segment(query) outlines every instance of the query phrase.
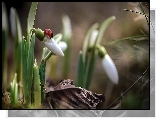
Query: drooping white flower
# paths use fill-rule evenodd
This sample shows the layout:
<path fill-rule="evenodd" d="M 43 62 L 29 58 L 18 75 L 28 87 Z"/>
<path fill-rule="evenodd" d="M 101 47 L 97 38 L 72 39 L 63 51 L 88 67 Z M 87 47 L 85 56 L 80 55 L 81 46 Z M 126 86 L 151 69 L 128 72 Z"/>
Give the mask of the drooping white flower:
<path fill-rule="evenodd" d="M 102 60 L 102 65 L 106 73 L 109 78 L 114 84 L 118 84 L 119 76 L 118 78 L 118 73 L 115 65 L 113 61 L 108 54 L 105 54 L 105 55 Z"/>
<path fill-rule="evenodd" d="M 60 47 L 59 46 L 54 39 L 49 37 L 50 36 L 45 35 L 43 43 L 44 43 L 47 48 L 55 54 L 60 56 L 64 56 L 64 54 Z"/>
<path fill-rule="evenodd" d="M 67 43 L 63 41 L 60 41 L 58 44 L 62 51 L 65 51 L 67 48 Z"/>

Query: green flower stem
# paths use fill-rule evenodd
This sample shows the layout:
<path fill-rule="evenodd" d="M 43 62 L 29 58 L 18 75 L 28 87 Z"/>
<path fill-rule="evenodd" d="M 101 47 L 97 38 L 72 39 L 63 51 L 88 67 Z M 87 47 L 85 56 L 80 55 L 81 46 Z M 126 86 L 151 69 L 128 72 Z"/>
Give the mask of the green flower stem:
<path fill-rule="evenodd" d="M 95 48 L 95 51 L 92 52 L 92 55 L 89 63 L 89 60 L 86 67 L 86 72 L 85 76 L 86 74 L 84 81 L 85 81 L 84 84 L 84 88 L 88 89 L 90 85 L 91 81 L 93 75 L 94 69 L 95 64 L 98 52 Z"/>
<path fill-rule="evenodd" d="M 103 37 L 104 33 L 106 29 L 113 20 L 115 20 L 115 16 L 110 16 L 112 17 L 107 18 L 102 24 L 99 29 L 99 33 L 95 42 L 95 45 L 93 46 L 96 46 L 96 44 L 100 44 L 101 41 Z"/>
<path fill-rule="evenodd" d="M 62 17 L 62 22 L 63 28 L 62 29 L 63 39 L 67 44 L 67 48 L 64 52 L 64 56 L 65 55 L 63 59 L 63 66 L 62 77 L 64 78 L 68 78 L 69 71 L 70 67 L 70 55 L 71 51 L 70 53 L 71 49 L 71 40 L 72 36 L 71 25 L 70 18 L 66 15 Z"/>
<path fill-rule="evenodd" d="M 44 62 L 48 60 L 53 54 L 54 53 L 50 51 L 42 60 L 42 62 Z"/>
<path fill-rule="evenodd" d="M 41 84 L 41 103 L 45 102 L 44 101 L 45 95 L 46 90 L 45 92 L 46 87 L 45 89 L 46 82 L 46 78 L 45 73 L 46 75 L 45 71 L 46 73 L 46 60 L 43 60 L 44 57 L 47 50 L 47 48 L 43 48 L 42 57 L 39 69 L 40 80 Z"/>
<path fill-rule="evenodd" d="M 33 99 L 34 97 L 33 103 L 34 101 L 34 106 L 38 106 L 41 105 L 41 91 L 40 80 L 39 71 L 36 61 L 36 59 L 33 67 L 33 97 L 34 95 Z"/>
<path fill-rule="evenodd" d="M 78 66 L 78 70 L 77 75 L 78 73 L 77 78 L 76 86 L 81 87 L 83 87 L 84 84 L 83 80 L 84 82 L 84 65 L 82 55 L 82 51 L 80 51 L 79 54 L 79 59 Z"/>
<path fill-rule="evenodd" d="M 27 103 L 26 101 L 30 100 L 29 99 L 28 82 L 27 84 L 27 61 L 26 48 L 27 42 L 23 37 L 22 44 L 22 78 L 23 90 L 24 98 L 24 102 Z"/>
<path fill-rule="evenodd" d="M 70 53 L 71 47 L 70 46 L 71 44 L 69 43 L 71 43 L 69 39 L 66 43 L 67 43 L 67 48 L 64 52 L 64 56 L 65 55 L 63 59 L 63 68 L 62 77 L 64 78 L 68 78 L 69 71 L 70 67 Z"/>
<path fill-rule="evenodd" d="M 90 39 L 93 32 L 95 30 L 100 26 L 98 25 L 100 24 L 96 23 L 92 25 L 88 31 L 86 36 L 84 40 L 82 51 L 83 66 L 83 87 L 87 87 L 86 86 L 87 79 L 86 81 L 87 77 L 87 68 L 89 63 L 88 60 L 89 60 L 88 57 L 88 52 Z"/>
<path fill-rule="evenodd" d="M 88 89 L 91 81 L 91 79 L 93 75 L 95 63 L 97 57 L 98 51 L 97 52 L 96 47 L 99 43 L 100 44 L 101 41 L 103 37 L 103 35 L 106 29 L 110 23 L 114 20 L 115 20 L 115 16 L 110 16 L 112 17 L 107 18 L 102 24 L 99 29 L 99 32 L 97 37 L 95 41 L 94 47 L 93 48 L 91 57 L 90 62 L 85 63 L 88 64 L 84 67 L 86 68 L 85 79 L 84 87 L 87 89 Z M 88 47 L 87 49 L 89 49 Z M 88 42 L 89 44 L 89 41 Z"/>
<path fill-rule="evenodd" d="M 30 103 L 32 99 L 31 98 L 31 92 L 33 80 L 33 70 L 34 56 L 34 50 L 35 38 L 35 34 L 33 34 L 30 41 L 30 46 L 28 54 L 27 63 L 27 85 L 28 83 L 27 87 L 28 85 L 29 94 L 28 103 Z"/>

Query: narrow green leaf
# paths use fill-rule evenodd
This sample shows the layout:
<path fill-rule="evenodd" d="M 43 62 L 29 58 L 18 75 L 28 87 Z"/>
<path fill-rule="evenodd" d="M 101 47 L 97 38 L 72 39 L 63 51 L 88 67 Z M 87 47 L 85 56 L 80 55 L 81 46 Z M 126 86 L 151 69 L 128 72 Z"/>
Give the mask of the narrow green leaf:
<path fill-rule="evenodd" d="M 98 52 L 97 50 L 96 50 L 92 52 L 92 56 L 91 57 L 90 62 L 88 62 L 86 69 L 86 75 L 85 79 L 84 88 L 88 89 L 91 82 L 94 71 L 94 68 L 97 56 Z"/>
<path fill-rule="evenodd" d="M 13 106 L 14 102 L 14 90 L 13 83 L 11 81 L 10 88 L 10 94 L 11 106 Z"/>
<path fill-rule="evenodd" d="M 30 32 L 30 31 L 33 27 L 36 13 L 36 9 L 37 9 L 38 2 L 32 2 L 28 16 L 27 23 L 27 36 Z"/>
<path fill-rule="evenodd" d="M 79 87 L 83 87 L 84 81 L 83 83 L 84 79 L 84 69 L 83 71 L 84 67 L 83 69 L 84 63 L 83 62 L 82 51 L 80 51 L 79 54 L 78 68 L 77 75 L 77 84 L 75 84 Z"/>
<path fill-rule="evenodd" d="M 36 12 L 37 7 L 38 3 L 39 2 L 32 2 L 28 16 L 27 23 L 27 28 L 26 32 L 27 36 L 26 39 L 28 43 L 27 44 L 26 50 L 27 48 L 27 55 L 28 53 L 30 42 L 31 36 L 30 32 L 34 25 L 34 23 Z"/>
<path fill-rule="evenodd" d="M 18 95 L 19 97 L 18 92 L 18 84 L 16 82 L 15 84 L 14 87 L 15 85 L 14 91 L 15 89 L 15 106 L 18 106 Z"/>
<path fill-rule="evenodd" d="M 28 100 L 29 98 L 28 83 L 26 82 L 28 81 L 27 78 L 27 61 L 26 48 L 26 44 L 27 46 L 26 42 L 27 43 L 25 39 L 23 37 L 22 44 L 22 82 L 23 86 L 24 100 L 25 104 L 27 100 L 28 102 L 27 98 Z"/>
<path fill-rule="evenodd" d="M 12 107 L 17 107 L 18 103 L 18 90 L 17 77 L 17 73 L 15 73 L 14 78 L 12 83 L 11 81 L 10 92 L 11 106 Z"/>
<path fill-rule="evenodd" d="M 30 95 L 26 97 L 30 97 L 27 99 L 30 99 L 26 102 L 30 103 L 31 101 L 31 90 L 33 78 L 33 70 L 34 56 L 34 50 L 35 38 L 35 34 L 33 34 L 31 40 L 30 48 L 28 53 L 27 64 L 27 83 L 29 94 Z"/>
<path fill-rule="evenodd" d="M 33 88 L 34 102 L 34 106 L 36 106 L 36 107 L 40 105 L 41 105 L 41 91 L 40 80 L 39 71 L 36 61 L 35 62 L 33 68 Z"/>
<path fill-rule="evenodd" d="M 44 101 L 45 95 L 45 90 L 46 78 L 46 74 L 45 76 L 46 72 L 45 74 L 46 70 L 46 60 L 43 60 L 46 52 L 47 50 L 47 48 L 43 48 L 42 57 L 39 69 L 40 80 L 41 84 L 41 103 L 45 102 Z"/>
<path fill-rule="evenodd" d="M 101 41 L 103 37 L 104 33 L 106 29 L 113 20 L 115 20 L 115 16 L 110 16 L 112 17 L 107 18 L 102 24 L 99 29 L 99 32 L 95 43 L 95 47 L 97 43 L 98 45 Z"/>

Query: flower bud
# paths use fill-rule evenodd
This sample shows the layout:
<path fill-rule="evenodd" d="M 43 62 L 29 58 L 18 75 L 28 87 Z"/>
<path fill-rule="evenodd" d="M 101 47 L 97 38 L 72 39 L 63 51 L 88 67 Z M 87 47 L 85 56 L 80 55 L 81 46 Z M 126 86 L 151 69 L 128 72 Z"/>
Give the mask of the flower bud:
<path fill-rule="evenodd" d="M 39 29 L 33 29 L 33 31 L 34 31 L 37 38 L 41 41 L 43 41 L 45 36 L 44 31 L 42 31 L 42 30 L 38 28 Z"/>
<path fill-rule="evenodd" d="M 98 48 L 98 53 L 101 59 L 102 58 L 107 54 L 107 53 L 104 47 L 99 45 L 97 46 Z"/>
<path fill-rule="evenodd" d="M 106 73 L 109 78 L 114 84 L 118 84 L 119 76 L 118 78 L 118 73 L 115 65 L 113 61 L 107 53 L 103 58 L 102 61 L 102 65 Z"/>

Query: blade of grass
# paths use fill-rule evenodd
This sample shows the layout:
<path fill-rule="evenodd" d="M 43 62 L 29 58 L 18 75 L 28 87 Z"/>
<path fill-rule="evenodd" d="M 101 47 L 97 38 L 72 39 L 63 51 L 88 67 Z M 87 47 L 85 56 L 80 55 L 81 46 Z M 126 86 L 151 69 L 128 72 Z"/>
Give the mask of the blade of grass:
<path fill-rule="evenodd" d="M 33 27 L 36 13 L 36 9 L 37 9 L 38 2 L 32 2 L 29 12 L 27 20 L 27 28 L 26 32 L 27 36 L 26 38 L 27 42 L 27 48 L 26 46 L 27 52 L 28 55 L 29 46 L 30 44 L 30 40 L 31 36 L 30 31 Z"/>
<path fill-rule="evenodd" d="M 29 98 L 28 83 L 27 82 L 27 61 L 26 48 L 27 42 L 23 37 L 22 44 L 22 79 L 23 89 L 24 99 L 24 103 L 28 103 L 25 101 L 29 101 L 26 99 L 30 99 Z"/>
<path fill-rule="evenodd" d="M 14 77 L 13 82 L 11 82 L 10 94 L 11 104 L 12 109 L 13 108 L 18 106 L 18 90 L 17 77 L 17 73 L 15 73 Z"/>
<path fill-rule="evenodd" d="M 82 51 L 80 51 L 79 54 L 78 69 L 77 74 L 77 79 L 76 86 L 81 87 L 83 87 L 84 83 L 83 80 L 84 82 L 84 76 L 83 78 L 84 74 L 84 69 L 83 71 L 84 67 L 82 66 L 84 66 L 82 54 Z"/>
<path fill-rule="evenodd" d="M 31 95 L 31 91 L 32 85 L 33 81 L 32 83 L 33 79 L 33 70 L 34 56 L 34 50 L 35 38 L 35 34 L 33 34 L 31 40 L 30 48 L 28 53 L 27 64 L 27 81 L 29 93 L 29 97 L 27 102 L 30 103 L 31 101 L 31 96 L 30 98 Z"/>
<path fill-rule="evenodd" d="M 45 54 L 47 50 L 47 48 L 43 48 L 42 57 L 39 69 L 40 80 L 41 84 L 41 103 L 45 102 L 44 101 L 45 95 L 45 90 L 46 88 L 45 89 L 46 79 L 46 74 L 45 76 L 46 68 L 46 60 L 43 60 L 43 59 L 45 56 Z"/>
<path fill-rule="evenodd" d="M 35 61 L 33 68 L 33 94 L 34 98 L 33 103 L 34 101 L 34 106 L 36 107 L 41 105 L 41 90 L 40 81 L 39 70 L 36 62 L 36 58 Z"/>
<path fill-rule="evenodd" d="M 95 64 L 98 52 L 97 50 L 96 50 L 92 52 L 92 55 L 90 61 L 88 61 L 86 68 L 86 74 L 85 79 L 84 88 L 88 89 L 90 85 L 91 81 L 93 75 L 94 69 Z"/>

